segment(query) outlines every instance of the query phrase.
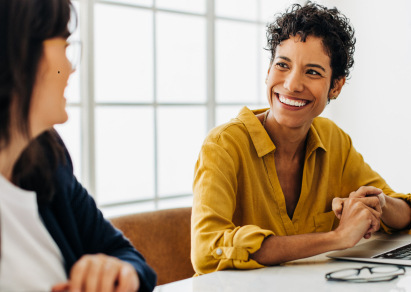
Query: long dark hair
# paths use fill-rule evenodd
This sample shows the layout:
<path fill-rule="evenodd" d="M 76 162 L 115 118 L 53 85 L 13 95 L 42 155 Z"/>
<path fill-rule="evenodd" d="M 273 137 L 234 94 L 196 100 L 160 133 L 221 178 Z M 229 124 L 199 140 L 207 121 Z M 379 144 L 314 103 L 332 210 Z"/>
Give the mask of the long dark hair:
<path fill-rule="evenodd" d="M 0 151 L 9 145 L 11 137 L 11 118 L 19 122 L 17 126 L 19 132 L 29 138 L 30 130 L 28 120 L 32 94 L 40 61 L 43 51 L 43 41 L 50 38 L 57 37 L 67 38 L 70 34 L 68 26 L 73 9 L 70 0 L 0 0 Z M 51 177 L 55 167 L 50 165 L 56 165 L 63 156 L 63 151 L 53 130 L 44 133 L 31 142 L 14 166 L 12 177 L 12 182 L 23 188 L 36 191 L 39 202 L 47 201 L 53 193 Z M 17 110 L 17 117 L 11 117 L 11 105 Z"/>

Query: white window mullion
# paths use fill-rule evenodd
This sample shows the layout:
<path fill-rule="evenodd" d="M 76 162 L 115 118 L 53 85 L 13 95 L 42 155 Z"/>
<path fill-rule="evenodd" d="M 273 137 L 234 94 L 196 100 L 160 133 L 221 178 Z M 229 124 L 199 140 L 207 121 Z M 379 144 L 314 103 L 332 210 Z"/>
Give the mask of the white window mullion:
<path fill-rule="evenodd" d="M 154 153 L 154 203 L 155 209 L 158 209 L 159 203 L 159 195 L 158 180 L 159 170 L 158 151 L 159 147 L 158 146 L 158 122 L 157 91 L 157 84 L 158 80 L 157 76 L 157 67 L 158 69 L 157 62 L 157 30 L 158 28 L 157 23 L 157 19 L 156 0 L 153 0 L 153 101 L 154 113 L 153 117 L 154 129 L 154 148 L 155 146 Z"/>
<path fill-rule="evenodd" d="M 81 95 L 82 99 L 81 116 L 82 125 L 81 142 L 82 155 L 81 160 L 82 176 L 81 180 L 83 184 L 94 197 L 96 196 L 95 179 L 95 148 L 94 113 L 95 109 L 94 94 L 94 13 L 94 1 L 88 0 L 90 1 L 80 1 L 81 9 L 80 8 L 81 36 L 82 41 L 83 39 L 81 70 Z"/>
<path fill-rule="evenodd" d="M 206 35 L 207 39 L 207 54 L 206 52 L 207 60 L 207 122 L 207 132 L 212 129 L 215 125 L 216 120 L 215 115 L 216 110 L 215 93 L 216 92 L 215 87 L 215 0 L 207 0 L 207 8 L 206 12 L 207 22 L 207 31 Z"/>

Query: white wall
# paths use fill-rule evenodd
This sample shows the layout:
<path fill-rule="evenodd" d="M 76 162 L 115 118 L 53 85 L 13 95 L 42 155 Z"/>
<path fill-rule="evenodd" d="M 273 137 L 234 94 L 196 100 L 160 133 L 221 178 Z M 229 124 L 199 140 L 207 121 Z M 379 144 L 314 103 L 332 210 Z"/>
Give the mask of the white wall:
<path fill-rule="evenodd" d="M 352 137 L 355 147 L 364 157 L 371 167 L 382 175 L 393 189 L 399 192 L 411 193 L 411 94 L 410 90 L 411 82 L 411 1 L 405 0 L 378 1 L 366 0 L 345 0 L 335 1 L 316 1 L 329 7 L 334 5 L 349 18 L 356 31 L 357 42 L 355 56 L 355 63 L 351 78 L 347 83 L 337 101 L 331 102 L 323 115 L 332 119 Z"/>

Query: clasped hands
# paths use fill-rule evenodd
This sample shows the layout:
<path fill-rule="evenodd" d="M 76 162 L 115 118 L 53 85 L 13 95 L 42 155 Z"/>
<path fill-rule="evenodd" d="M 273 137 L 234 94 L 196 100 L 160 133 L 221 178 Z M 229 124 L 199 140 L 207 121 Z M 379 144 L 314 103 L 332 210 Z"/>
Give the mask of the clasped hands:
<path fill-rule="evenodd" d="M 341 233 L 344 239 L 347 243 L 347 247 L 353 246 L 363 237 L 366 239 L 370 238 L 372 234 L 379 230 L 380 226 L 380 219 L 382 215 L 384 206 L 386 205 L 385 195 L 382 190 L 371 186 L 362 186 L 356 192 L 351 192 L 348 198 L 334 198 L 332 202 L 332 208 L 337 218 L 340 219 L 340 223 L 336 231 Z"/>

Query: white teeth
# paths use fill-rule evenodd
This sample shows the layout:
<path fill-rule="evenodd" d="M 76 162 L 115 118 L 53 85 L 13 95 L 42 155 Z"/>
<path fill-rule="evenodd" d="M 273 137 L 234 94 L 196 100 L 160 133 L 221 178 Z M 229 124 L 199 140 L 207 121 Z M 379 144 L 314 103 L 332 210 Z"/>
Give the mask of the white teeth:
<path fill-rule="evenodd" d="M 293 106 L 300 107 L 304 106 L 306 105 L 306 101 L 300 101 L 288 99 L 282 96 L 280 96 L 279 99 L 282 103 Z"/>

